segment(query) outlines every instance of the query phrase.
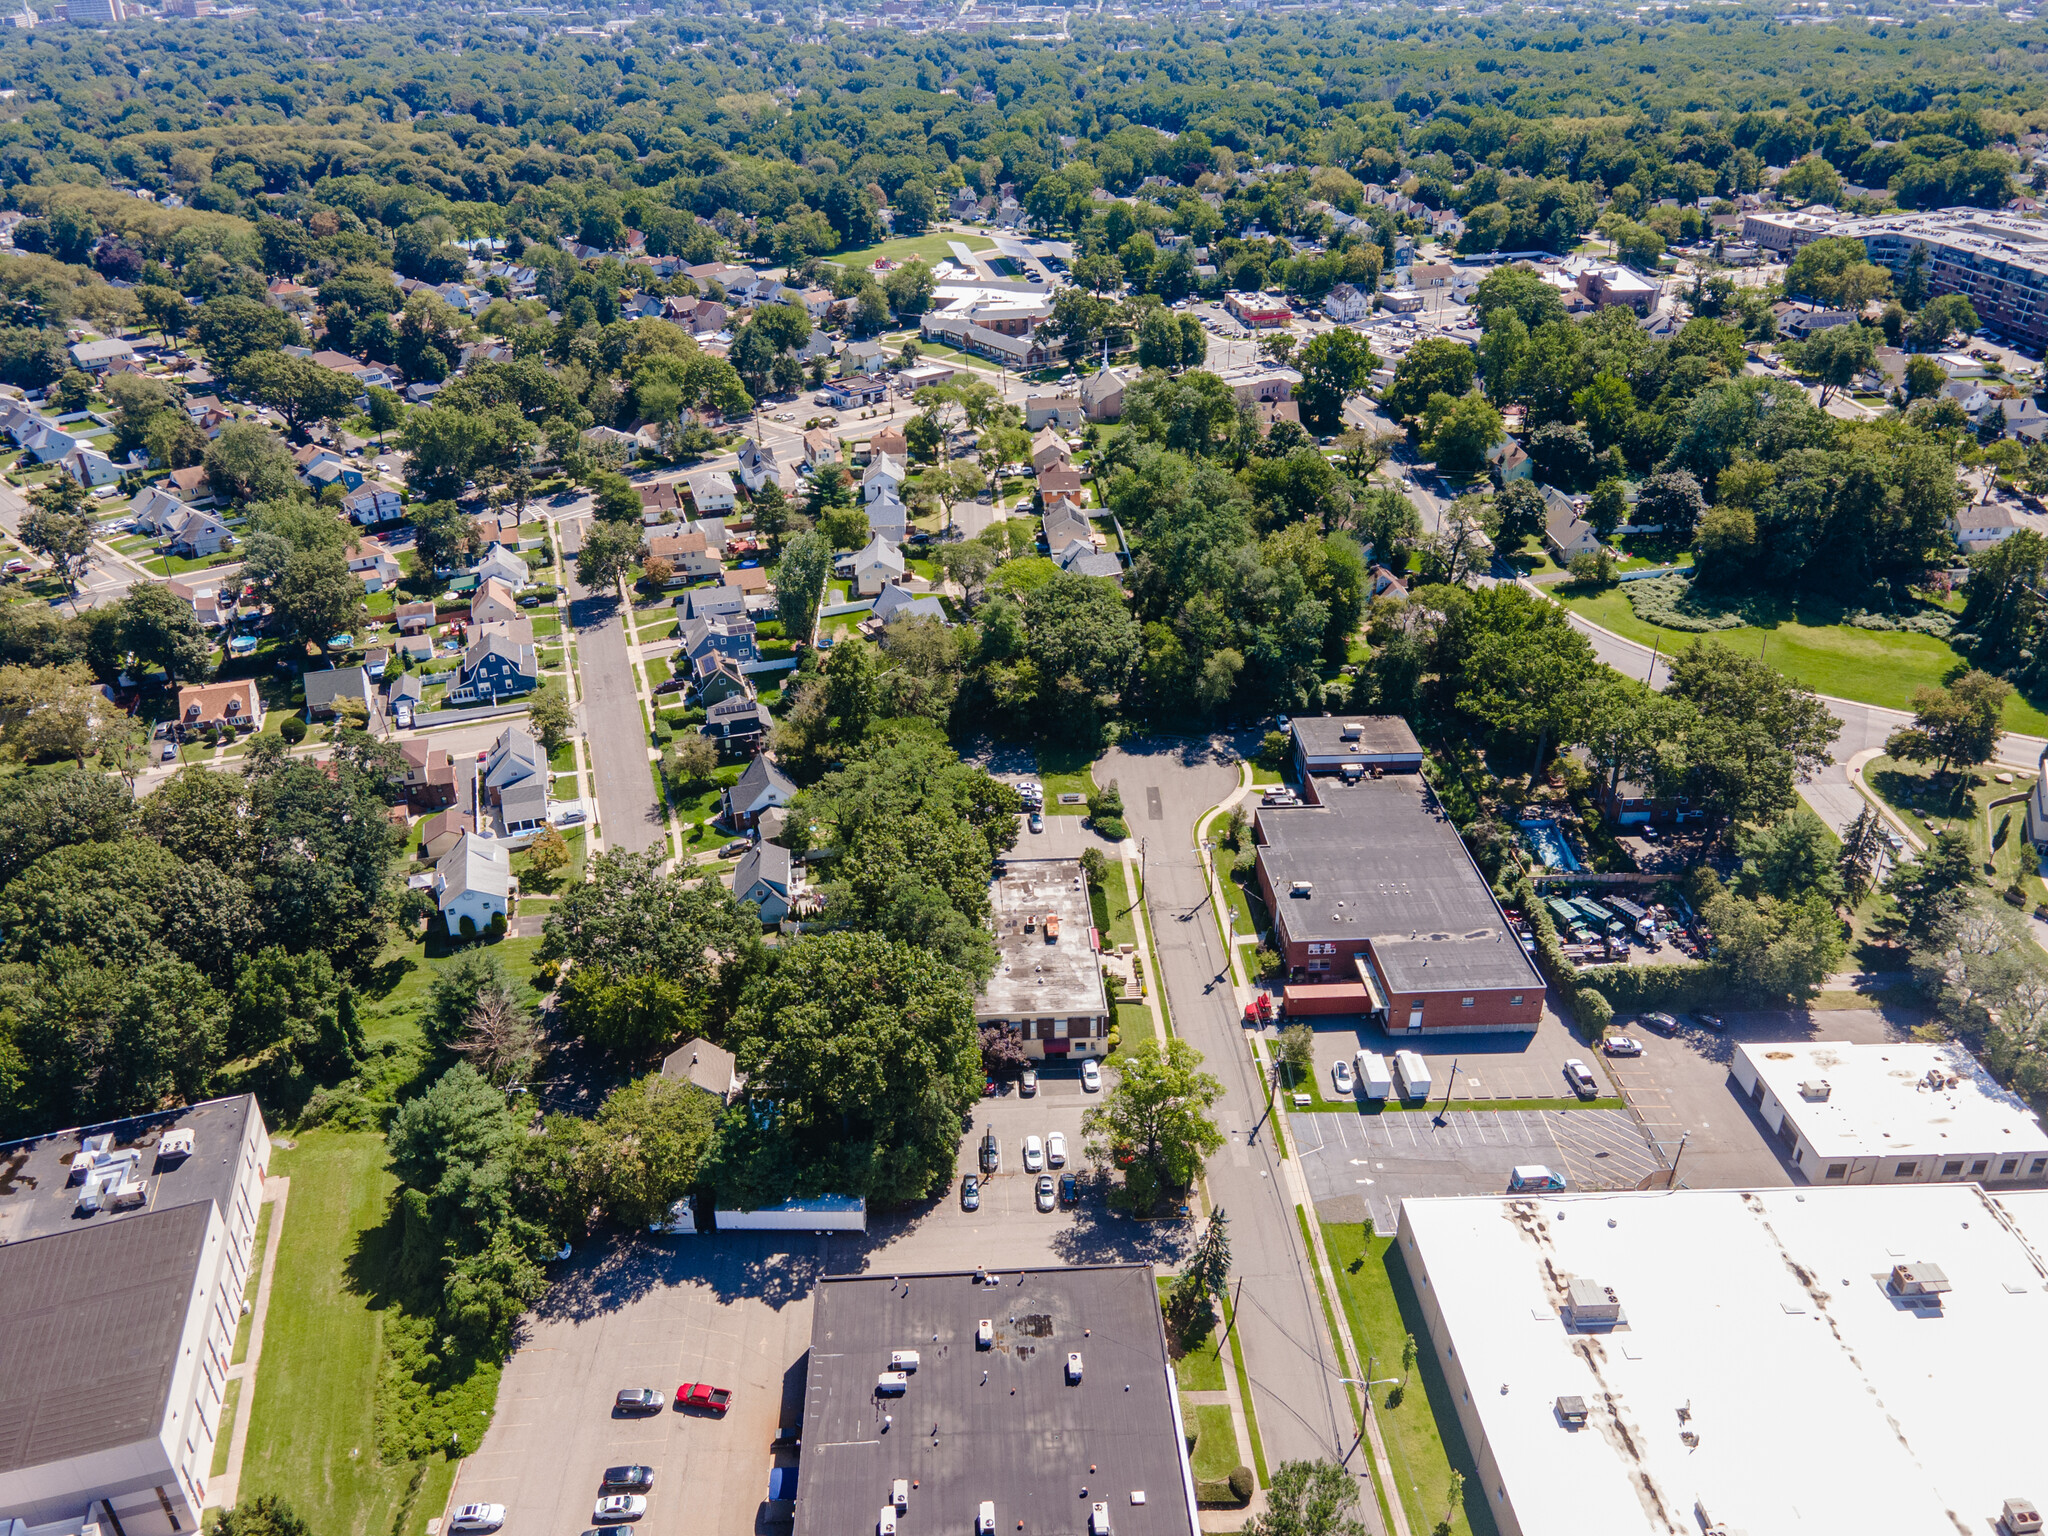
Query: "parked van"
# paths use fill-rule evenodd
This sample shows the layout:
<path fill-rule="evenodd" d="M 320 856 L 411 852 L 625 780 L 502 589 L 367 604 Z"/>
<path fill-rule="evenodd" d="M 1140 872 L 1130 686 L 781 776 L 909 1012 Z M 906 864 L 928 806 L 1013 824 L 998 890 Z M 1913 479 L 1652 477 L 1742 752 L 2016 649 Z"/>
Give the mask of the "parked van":
<path fill-rule="evenodd" d="M 1395 1055 L 1394 1070 L 1398 1074 L 1405 1097 L 1418 1100 L 1427 1099 L 1433 1091 L 1428 1069 L 1419 1054 L 1409 1050 L 1400 1050 Z"/>
<path fill-rule="evenodd" d="M 1512 1168 L 1509 1186 L 1510 1192 L 1539 1191 L 1562 1191 L 1567 1187 L 1565 1178 L 1544 1165 L 1519 1165 Z"/>
<path fill-rule="evenodd" d="M 1362 1050 L 1356 1053 L 1354 1065 L 1355 1078 L 1366 1099 L 1384 1101 L 1392 1090 L 1392 1077 L 1385 1057 L 1378 1053 Z"/>

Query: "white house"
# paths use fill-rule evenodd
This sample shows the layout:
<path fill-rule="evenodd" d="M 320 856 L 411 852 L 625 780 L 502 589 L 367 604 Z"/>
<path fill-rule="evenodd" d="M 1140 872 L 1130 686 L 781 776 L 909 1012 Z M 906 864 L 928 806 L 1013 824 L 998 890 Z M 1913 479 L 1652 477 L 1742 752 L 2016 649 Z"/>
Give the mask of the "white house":
<path fill-rule="evenodd" d="M 60 462 L 60 468 L 83 487 L 90 489 L 119 481 L 122 471 L 106 454 L 80 444 L 65 454 Z"/>
<path fill-rule="evenodd" d="M 465 919 L 477 933 L 488 928 L 494 917 L 508 914 L 511 884 L 509 853 L 505 848 L 465 830 L 452 849 L 437 862 L 434 883 L 436 901 L 450 935 L 460 933 Z"/>
<path fill-rule="evenodd" d="M 1371 310 L 1371 298 L 1348 283 L 1339 283 L 1325 298 L 1322 308 L 1327 317 L 1333 321 L 1345 323 L 1366 319 Z"/>
<path fill-rule="evenodd" d="M 863 501 L 871 503 L 887 494 L 900 500 L 901 489 L 907 478 L 907 467 L 903 461 L 887 453 L 877 453 L 867 468 L 861 483 Z"/>
<path fill-rule="evenodd" d="M 507 727 L 495 741 L 486 758 L 483 778 L 486 790 L 495 798 L 508 788 L 544 774 L 546 760 L 535 739 L 519 725 Z"/>
<path fill-rule="evenodd" d="M 851 572 L 857 594 L 862 597 L 875 597 L 884 587 L 901 584 L 908 580 L 908 571 L 903 557 L 897 547 L 878 534 L 853 559 Z"/>
<path fill-rule="evenodd" d="M 162 527 L 167 549 L 171 554 L 189 558 L 203 558 L 219 552 L 232 543 L 232 536 L 223 522 L 210 513 L 187 507 L 174 519 L 167 520 Z"/>
<path fill-rule="evenodd" d="M 759 495 L 767 485 L 772 483 L 785 493 L 795 491 L 796 478 L 794 468 L 782 459 L 773 446 L 749 442 L 742 447 L 737 456 L 738 478 L 751 494 Z"/>
<path fill-rule="evenodd" d="M 531 568 L 518 555 L 495 542 L 469 571 L 478 578 L 479 588 L 486 582 L 495 580 L 503 583 L 515 592 L 531 582 Z"/>
<path fill-rule="evenodd" d="M 344 513 L 358 523 L 367 526 L 397 519 L 403 511 L 401 494 L 395 488 L 376 482 L 367 481 L 359 487 L 345 494 L 341 503 Z"/>
<path fill-rule="evenodd" d="M 686 477 L 686 483 L 691 499 L 700 515 L 713 512 L 732 511 L 737 505 L 736 492 L 732 476 L 721 470 L 702 472 Z"/>
<path fill-rule="evenodd" d="M 1973 554 L 1995 546 L 2029 523 L 2007 503 L 1993 500 L 1974 502 L 1951 515 L 1950 523 L 1958 544 L 1965 553 Z"/>

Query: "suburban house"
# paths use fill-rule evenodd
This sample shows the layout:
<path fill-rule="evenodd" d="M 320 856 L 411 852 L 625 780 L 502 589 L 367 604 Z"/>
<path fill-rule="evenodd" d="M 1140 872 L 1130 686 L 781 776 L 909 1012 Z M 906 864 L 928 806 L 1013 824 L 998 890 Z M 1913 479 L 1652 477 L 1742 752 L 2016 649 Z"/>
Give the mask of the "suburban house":
<path fill-rule="evenodd" d="M 135 350 L 129 342 L 116 338 L 102 338 L 73 344 L 68 350 L 77 366 L 88 373 L 103 374 L 116 362 L 126 362 L 135 359 Z"/>
<path fill-rule="evenodd" d="M 722 793 L 720 820 L 736 831 L 751 831 L 762 813 L 772 808 L 786 807 L 797 793 L 797 787 L 776 765 L 767 753 L 755 757 L 739 781 Z"/>
<path fill-rule="evenodd" d="M 151 484 L 135 497 L 130 506 L 129 514 L 138 532 L 153 534 L 160 533 L 166 521 L 186 511 L 185 504 L 160 484 Z"/>
<path fill-rule="evenodd" d="M 538 667 L 532 644 L 520 644 L 503 634 L 487 634 L 467 649 L 456 682 L 449 688 L 446 698 L 449 703 L 471 703 L 481 700 L 492 702 L 532 691 L 538 684 Z"/>
<path fill-rule="evenodd" d="M 907 478 L 907 466 L 903 461 L 887 454 L 876 454 L 868 466 L 861 481 L 862 500 L 871 503 L 886 495 L 900 500 L 901 488 Z"/>
<path fill-rule="evenodd" d="M 722 656 L 742 665 L 760 660 L 756 637 L 757 627 L 752 620 L 738 614 L 711 619 L 682 619 L 674 633 L 681 653 L 694 662 L 708 656 Z"/>
<path fill-rule="evenodd" d="M 204 558 L 218 553 L 233 546 L 233 536 L 222 521 L 211 513 L 188 507 L 181 515 L 163 526 L 166 551 L 174 556 L 185 558 Z"/>
<path fill-rule="evenodd" d="M 196 619 L 204 628 L 215 629 L 232 621 L 237 611 L 237 597 L 241 584 L 238 566 L 208 570 L 169 578 L 166 584 L 176 596 L 190 605 Z"/>
<path fill-rule="evenodd" d="M 538 832 L 548 826 L 549 810 L 549 779 L 545 774 L 523 780 L 499 792 L 497 802 L 500 823 L 505 836 L 516 836 Z"/>
<path fill-rule="evenodd" d="M 359 524 L 370 526 L 402 517 L 403 505 L 400 491 L 378 482 L 364 481 L 361 485 L 343 495 L 341 505 L 343 513 Z"/>
<path fill-rule="evenodd" d="M 1032 440 L 1030 461 L 1035 473 L 1044 471 L 1056 464 L 1072 465 L 1072 450 L 1065 439 L 1052 427 L 1048 426 L 1040 431 Z"/>
<path fill-rule="evenodd" d="M 400 632 L 407 635 L 420 634 L 432 629 L 436 622 L 436 605 L 430 601 L 397 604 L 394 614 Z"/>
<path fill-rule="evenodd" d="M 1120 418 L 1128 376 L 1123 369 L 1102 369 L 1083 380 L 1078 389 L 1086 419 L 1093 422 L 1115 421 Z"/>
<path fill-rule="evenodd" d="M 365 669 L 359 666 L 342 669 L 330 669 L 306 673 L 303 680 L 307 715 L 311 720 L 327 719 L 335 716 L 343 702 L 350 699 L 360 699 L 367 715 L 375 716 L 371 682 Z"/>
<path fill-rule="evenodd" d="M 117 482 L 124 470 L 104 453 L 81 444 L 74 447 L 59 460 L 60 469 L 88 490 Z"/>
<path fill-rule="evenodd" d="M 265 713 L 260 693 L 253 678 L 201 685 L 187 683 L 179 687 L 177 698 L 178 717 L 176 722 L 182 734 L 189 734 L 210 723 L 244 732 L 260 729 Z"/>
<path fill-rule="evenodd" d="M 851 374 L 826 382 L 821 391 L 832 408 L 843 410 L 871 406 L 884 403 L 889 392 L 886 380 L 866 374 Z"/>
<path fill-rule="evenodd" d="M 1078 541 L 1093 548 L 1093 530 L 1087 519 L 1063 501 L 1058 508 L 1049 508 L 1042 518 L 1043 535 L 1049 553 L 1056 554 L 1070 544 Z"/>
<path fill-rule="evenodd" d="M 497 543 L 493 543 L 466 574 L 475 575 L 480 585 L 495 580 L 515 592 L 531 581 L 531 569 L 517 553 Z"/>
<path fill-rule="evenodd" d="M 482 779 L 489 801 L 496 803 L 505 789 L 537 777 L 546 778 L 546 761 L 537 741 L 519 725 L 506 727 L 492 745 L 485 760 Z"/>
<path fill-rule="evenodd" d="M 396 586 L 403 573 L 397 559 L 381 546 L 363 545 L 347 556 L 349 570 L 361 579 L 367 592 L 374 593 Z"/>
<path fill-rule="evenodd" d="M 1061 431 L 1078 431 L 1082 424 L 1084 412 L 1081 399 L 1077 395 L 1029 396 L 1025 403 L 1025 425 L 1028 432 L 1036 433 L 1050 425 Z"/>
<path fill-rule="evenodd" d="M 756 698 L 737 694 L 709 706 L 701 733 L 717 742 L 726 752 L 735 753 L 744 750 L 757 750 L 766 740 L 773 723 L 770 713 Z"/>
<path fill-rule="evenodd" d="M 166 476 L 164 482 L 178 498 L 189 506 L 208 504 L 215 498 L 209 477 L 203 465 L 195 465 L 186 468 L 173 470 Z"/>
<path fill-rule="evenodd" d="M 805 888 L 789 850 L 776 844 L 763 842 L 757 844 L 742 855 L 734 871 L 732 890 L 736 900 L 757 904 L 763 923 L 778 924 L 793 914 L 802 899 Z"/>
<path fill-rule="evenodd" d="M 738 454 L 737 470 L 740 481 L 751 494 L 758 495 L 771 483 L 786 494 L 796 489 L 796 476 L 793 466 L 783 460 L 774 447 L 750 442 L 742 446 Z"/>
<path fill-rule="evenodd" d="M 1083 487 L 1080 475 L 1070 464 L 1059 463 L 1040 471 L 1036 478 L 1036 489 L 1041 496 L 1047 498 L 1060 494 L 1068 494 L 1080 500 Z"/>
<path fill-rule="evenodd" d="M 1487 452 L 1487 457 L 1498 480 L 1504 485 L 1512 480 L 1533 478 L 1533 461 L 1518 441 L 1511 437 L 1505 437 Z"/>
<path fill-rule="evenodd" d="M 407 801 L 415 806 L 441 808 L 456 802 L 456 780 L 454 763 L 446 749 L 416 739 L 401 743 L 400 750 L 404 765 L 402 784 Z M 394 688 L 393 699 L 398 697 Z"/>
<path fill-rule="evenodd" d="M 754 699 L 757 695 L 754 686 L 733 659 L 722 654 L 711 657 L 709 668 L 695 669 L 695 700 L 706 709 L 734 698 Z"/>
<path fill-rule="evenodd" d="M 840 352 L 841 374 L 842 380 L 857 374 L 871 374 L 885 366 L 886 355 L 879 340 L 857 340 L 848 342 Z"/>
<path fill-rule="evenodd" d="M 1566 565 L 1579 554 L 1597 554 L 1602 546 L 1597 534 L 1571 499 L 1554 486 L 1542 487 L 1546 508 L 1546 518 L 1543 542 L 1559 565 Z"/>
<path fill-rule="evenodd" d="M 1968 555 L 1993 547 L 2024 527 L 2037 525 L 2040 520 L 2025 518 L 2010 505 L 1999 500 L 1983 500 L 1968 505 L 1951 514 L 1950 525 L 1959 546 Z"/>
<path fill-rule="evenodd" d="M 679 595 L 675 600 L 680 619 L 745 617 L 746 608 L 745 594 L 737 589 L 719 586 L 708 588 L 694 588 Z"/>
<path fill-rule="evenodd" d="M 479 932 L 489 927 L 493 918 L 509 913 L 511 878 L 508 849 L 465 830 L 437 864 L 434 885 L 435 898 L 449 934 L 461 933 L 465 921 L 470 932 Z"/>
<path fill-rule="evenodd" d="M 736 1072 L 736 1055 L 700 1038 L 687 1042 L 662 1060 L 661 1074 L 664 1078 L 684 1080 L 726 1105 L 737 1098 L 744 1081 Z"/>
<path fill-rule="evenodd" d="M 745 594 L 765 594 L 770 586 L 766 571 L 758 566 L 740 566 L 724 572 L 722 585 Z"/>
<path fill-rule="evenodd" d="M 938 597 L 930 594 L 911 594 L 904 586 L 885 586 L 876 597 L 871 615 L 872 622 L 878 626 L 884 626 L 894 619 L 905 616 L 929 617 L 944 623 L 950 623 L 943 605 Z"/>
<path fill-rule="evenodd" d="M 1371 297 L 1347 282 L 1336 285 L 1325 297 L 1322 307 L 1326 316 L 1333 322 L 1346 323 L 1364 320 L 1371 312 Z"/>
<path fill-rule="evenodd" d="M 732 476 L 721 470 L 710 470 L 687 476 L 685 482 L 691 500 L 700 515 L 733 510 L 738 503 Z"/>
<path fill-rule="evenodd" d="M 910 578 L 907 567 L 899 548 L 877 534 L 869 544 L 852 558 L 851 574 L 855 591 L 859 597 L 875 597 L 886 586 L 902 584 Z"/>
<path fill-rule="evenodd" d="M 723 563 L 718 554 L 710 549 L 705 534 L 693 528 L 678 524 L 669 526 L 681 531 L 654 533 L 647 541 L 649 557 L 667 559 L 681 577 L 700 578 L 719 574 Z"/>
<path fill-rule="evenodd" d="M 496 577 L 487 577 L 481 581 L 472 596 L 469 616 L 471 624 L 481 624 L 491 622 L 512 622 L 522 617 L 511 587 Z"/>
<path fill-rule="evenodd" d="M 1111 552 L 1097 550 L 1092 543 L 1073 541 L 1054 551 L 1053 558 L 1062 570 L 1080 576 L 1120 578 L 1122 574 L 1122 563 L 1119 556 Z"/>
<path fill-rule="evenodd" d="M 870 531 L 872 535 L 884 538 L 899 546 L 906 542 L 910 531 L 910 512 L 905 502 L 891 489 L 885 487 L 883 493 L 867 503 L 865 508 Z"/>
<path fill-rule="evenodd" d="M 838 462 L 842 456 L 838 437 L 826 429 L 819 428 L 806 431 L 803 436 L 803 461 L 806 469 L 814 470 L 826 463 Z"/>
<path fill-rule="evenodd" d="M 471 818 L 461 806 L 457 805 L 435 814 L 421 824 L 421 849 L 427 858 L 437 861 L 451 850 L 469 830 Z"/>
<path fill-rule="evenodd" d="M 868 441 L 868 452 L 870 459 L 886 454 L 900 460 L 907 460 L 909 452 L 906 434 L 899 428 L 892 425 L 876 431 Z"/>

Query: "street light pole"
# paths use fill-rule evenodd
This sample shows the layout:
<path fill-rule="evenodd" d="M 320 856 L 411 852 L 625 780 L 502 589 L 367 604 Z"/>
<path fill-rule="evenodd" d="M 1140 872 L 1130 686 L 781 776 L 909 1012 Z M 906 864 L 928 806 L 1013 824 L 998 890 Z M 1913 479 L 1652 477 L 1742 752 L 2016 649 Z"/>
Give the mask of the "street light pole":
<path fill-rule="evenodd" d="M 1435 1123 L 1441 1126 L 1444 1122 L 1443 1117 L 1447 1112 L 1454 1086 L 1455 1078 L 1458 1068 L 1458 1061 L 1455 1057 L 1447 1077 L 1445 1099 L 1435 1119 Z"/>

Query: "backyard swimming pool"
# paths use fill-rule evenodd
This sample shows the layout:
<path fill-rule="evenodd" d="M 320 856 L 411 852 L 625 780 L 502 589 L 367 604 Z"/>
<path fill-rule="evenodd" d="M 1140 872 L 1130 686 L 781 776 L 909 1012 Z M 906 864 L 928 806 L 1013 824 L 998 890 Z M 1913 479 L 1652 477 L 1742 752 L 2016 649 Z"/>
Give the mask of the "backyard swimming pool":
<path fill-rule="evenodd" d="M 1582 866 L 1572 851 L 1557 822 L 1553 818 L 1524 819 L 1518 823 L 1524 840 L 1538 860 L 1547 868 L 1563 870 L 1579 870 Z"/>

